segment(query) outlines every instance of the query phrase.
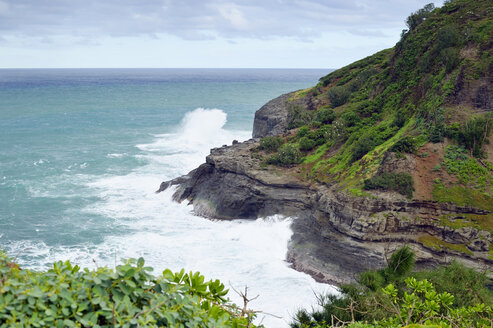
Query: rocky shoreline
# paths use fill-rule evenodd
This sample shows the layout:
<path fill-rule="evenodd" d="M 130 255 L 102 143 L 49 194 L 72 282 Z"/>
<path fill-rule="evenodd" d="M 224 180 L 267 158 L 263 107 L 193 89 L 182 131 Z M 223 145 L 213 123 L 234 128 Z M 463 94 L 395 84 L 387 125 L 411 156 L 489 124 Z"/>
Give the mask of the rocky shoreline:
<path fill-rule="evenodd" d="M 478 270 L 492 269 L 493 261 L 489 255 L 489 246 L 493 241 L 493 236 L 488 232 L 469 227 L 454 229 L 440 224 L 439 216 L 450 215 L 459 218 L 465 214 L 483 215 L 488 213 L 472 207 L 422 200 L 410 200 L 400 195 L 385 193 L 377 194 L 373 197 L 359 197 L 351 195 L 339 187 L 303 181 L 296 172 L 297 168 L 283 169 L 261 166 L 261 160 L 253 156 L 261 136 L 281 134 L 286 131 L 289 97 L 288 93 L 271 101 L 256 112 L 253 132 L 255 138 L 244 142 L 212 149 L 205 163 L 186 175 L 161 184 L 158 193 L 173 185 L 178 185 L 172 199 L 179 202 L 187 201 L 193 204 L 195 214 L 213 219 L 252 219 L 277 214 L 293 217 L 293 235 L 289 245 L 287 259 L 295 269 L 312 275 L 316 280 L 337 285 L 354 281 L 359 272 L 384 266 L 387 255 L 404 244 L 410 245 L 417 252 L 417 265 L 423 267 L 449 262 L 454 259 Z M 464 250 L 426 245 L 421 238 L 438 238 L 449 244 L 468 245 Z"/>

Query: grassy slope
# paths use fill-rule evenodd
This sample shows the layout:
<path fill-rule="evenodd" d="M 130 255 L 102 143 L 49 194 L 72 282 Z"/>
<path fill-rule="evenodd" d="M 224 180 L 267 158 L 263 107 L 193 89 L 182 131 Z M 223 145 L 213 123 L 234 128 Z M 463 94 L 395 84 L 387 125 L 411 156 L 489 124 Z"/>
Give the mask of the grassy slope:
<path fill-rule="evenodd" d="M 395 149 L 396 143 L 411 140 L 413 149 L 407 151 L 416 158 L 416 150 L 430 141 L 441 143 L 463 124 L 474 117 L 487 115 L 486 108 L 481 108 L 480 85 L 491 84 L 493 68 L 492 44 L 493 40 L 493 9 L 490 2 L 485 0 L 471 2 L 458 0 L 432 11 L 424 21 L 403 35 L 401 39 L 394 48 L 385 50 L 340 69 L 322 78 L 317 86 L 297 93 L 291 100 L 293 104 L 290 108 L 290 128 L 297 128 L 305 124 L 311 129 L 306 136 L 319 144 L 312 149 L 304 152 L 305 157 L 301 166 L 304 178 L 330 184 L 335 183 L 357 195 L 363 195 L 364 180 L 376 175 L 386 153 Z M 433 195 L 436 200 L 464 203 L 463 198 L 452 199 L 446 188 L 466 188 L 471 195 L 465 203 L 485 208 L 483 202 L 489 203 L 492 190 L 492 165 L 486 160 L 478 161 L 467 148 L 464 158 L 452 160 L 442 157 L 440 168 L 434 168 L 437 172 L 445 170 L 449 176 L 458 176 L 447 180 L 460 182 L 454 184 L 438 181 Z M 330 124 L 322 124 L 316 114 L 331 107 L 337 116 Z M 308 97 L 315 108 L 304 108 L 296 104 L 297 100 Z M 300 144 L 301 134 L 285 138 L 289 143 Z M 460 175 L 467 176 L 473 183 L 460 179 Z"/>
<path fill-rule="evenodd" d="M 486 142 L 479 150 L 464 140 L 465 126 L 473 126 L 479 117 L 493 127 L 491 96 L 493 92 L 493 6 L 489 0 L 455 0 L 429 12 L 421 12 L 425 18 L 405 32 L 394 48 L 384 50 L 322 77 L 315 87 L 297 92 L 290 100 L 288 122 L 290 131 L 283 136 L 284 141 L 301 149 L 302 160 L 295 159 L 301 179 L 333 185 L 356 196 L 377 197 L 372 188 L 397 191 L 410 198 L 439 201 L 472 206 L 490 211 L 489 215 L 468 215 L 462 219 L 451 216 L 440 217 L 441 224 L 455 228 L 472 227 L 493 232 L 493 147 Z M 400 163 L 399 176 L 392 171 L 395 167 L 385 169 L 385 162 L 389 157 Z M 491 133 L 486 139 L 484 129 L 481 139 L 491 140 Z M 410 18 L 420 18 L 417 12 Z M 425 240 L 429 245 L 433 240 Z"/>

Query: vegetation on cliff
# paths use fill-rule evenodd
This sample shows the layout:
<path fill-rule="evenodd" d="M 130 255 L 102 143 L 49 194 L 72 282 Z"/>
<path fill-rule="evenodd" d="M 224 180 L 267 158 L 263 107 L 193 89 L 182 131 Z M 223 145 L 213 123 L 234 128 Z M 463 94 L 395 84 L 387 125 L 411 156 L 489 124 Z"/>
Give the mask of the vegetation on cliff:
<path fill-rule="evenodd" d="M 335 183 L 356 194 L 364 194 L 363 189 L 372 189 L 363 182 L 383 174 L 381 167 L 388 152 L 396 153 L 403 160 L 416 157 L 420 148 L 428 143 L 452 144 L 463 148 L 466 159 L 487 171 L 487 175 L 468 165 L 467 174 L 473 179 L 481 179 L 481 186 L 469 185 L 462 180 L 456 181 L 457 172 L 447 169 L 449 176 L 444 188 L 460 186 L 470 189 L 472 193 L 492 196 L 492 150 L 488 145 L 493 123 L 493 90 L 491 82 L 493 78 L 493 8 L 488 0 L 471 1 L 457 0 L 447 2 L 439 9 L 430 4 L 409 16 L 407 23 L 409 29 L 403 31 L 401 39 L 394 48 L 385 50 L 333 72 L 322 78 L 316 87 L 295 93 L 289 100 L 287 128 L 292 131 L 284 136 L 287 143 L 295 145 L 304 155 L 300 168 L 305 179 L 331 184 Z M 412 186 L 398 191 L 404 195 L 412 197 Z M 381 184 L 378 189 L 396 190 L 393 184 Z M 409 170 L 400 174 L 413 178 L 413 172 Z M 288 165 L 283 162 L 269 160 L 271 164 Z M 437 178 L 440 168 L 436 167 Z M 299 164 L 295 161 L 289 164 Z"/>
<path fill-rule="evenodd" d="M 290 149 L 289 156 L 282 157 L 276 152 L 261 152 L 254 155 L 263 159 L 264 169 L 269 163 L 278 166 L 271 169 L 278 173 L 285 169 L 290 176 L 296 175 L 304 181 L 327 185 L 355 196 L 449 203 L 466 208 L 472 207 L 479 210 L 474 214 L 448 214 L 430 219 L 427 224 L 438 224 L 446 228 L 479 230 L 483 239 L 478 247 L 443 239 L 434 235 L 417 236 L 415 241 L 432 250 L 447 249 L 476 257 L 477 252 L 489 253 L 489 259 L 493 260 L 493 148 L 492 140 L 493 116 L 493 6 L 489 0 L 449 0 L 440 8 L 428 5 L 409 16 L 407 20 L 408 29 L 403 31 L 400 41 L 392 48 L 381 51 L 322 77 L 315 87 L 292 93 L 286 104 L 287 117 L 286 130 L 279 142 L 286 149 Z M 418 216 L 410 220 L 421 220 Z"/>
<path fill-rule="evenodd" d="M 487 279 L 484 273 L 478 273 L 455 262 L 447 266 L 428 271 L 412 272 L 414 261 L 414 253 L 407 247 L 403 247 L 395 252 L 390 258 L 386 268 L 375 271 L 366 271 L 359 275 L 358 284 L 345 285 L 340 287 L 341 294 L 321 296 L 318 298 L 321 309 L 310 311 L 300 310 L 291 326 L 296 327 L 340 327 L 344 326 L 356 328 L 401 327 L 413 324 L 421 325 L 425 324 L 431 327 L 458 327 L 462 328 L 481 327 L 490 327 L 493 323 L 493 293 L 485 286 Z"/>
<path fill-rule="evenodd" d="M 130 260 L 112 270 L 105 267 L 92 271 L 86 269 L 82 270 L 68 261 L 54 263 L 52 268 L 43 273 L 21 268 L 0 250 L 0 327 L 183 327 L 255 327 L 250 323 L 255 314 L 245 308 L 241 309 L 227 300 L 226 296 L 228 291 L 220 281 L 216 280 L 205 281 L 205 277 L 197 273 L 173 272 L 166 270 L 158 277 L 151 275 L 152 268 L 144 266 L 144 259 Z"/>

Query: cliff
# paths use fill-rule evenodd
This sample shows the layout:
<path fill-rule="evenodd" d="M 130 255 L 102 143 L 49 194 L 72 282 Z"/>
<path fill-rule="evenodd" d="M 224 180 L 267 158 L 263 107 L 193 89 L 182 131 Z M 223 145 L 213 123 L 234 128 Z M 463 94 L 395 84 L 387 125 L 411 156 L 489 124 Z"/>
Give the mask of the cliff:
<path fill-rule="evenodd" d="M 295 268 L 309 273 L 319 280 L 338 284 L 353 281 L 356 274 L 364 270 L 384 266 L 386 255 L 406 243 L 416 251 L 418 265 L 430 266 L 456 259 L 479 270 L 491 270 L 493 265 L 493 151 L 491 134 L 493 102 L 493 46 L 493 8 L 488 1 L 459 1 L 447 2 L 442 8 L 426 7 L 408 17 L 408 29 L 394 48 L 383 51 L 322 77 L 315 87 L 280 96 L 264 105 L 255 115 L 252 140 L 212 150 L 205 163 L 185 176 L 163 183 L 159 191 L 176 184 L 175 201 L 189 200 L 196 214 L 217 219 L 250 219 L 275 214 L 293 217 L 293 233 L 287 257 Z"/>

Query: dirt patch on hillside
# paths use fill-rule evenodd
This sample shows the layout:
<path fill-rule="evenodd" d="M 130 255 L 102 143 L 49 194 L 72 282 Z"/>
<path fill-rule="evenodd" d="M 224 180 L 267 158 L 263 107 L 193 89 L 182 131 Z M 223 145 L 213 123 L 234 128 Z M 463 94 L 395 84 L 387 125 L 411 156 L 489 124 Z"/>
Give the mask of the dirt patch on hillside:
<path fill-rule="evenodd" d="M 448 144 L 448 142 L 434 144 L 432 143 L 427 143 L 418 150 L 415 156 L 415 168 L 412 174 L 413 177 L 415 190 L 412 197 L 417 200 L 433 200 L 433 186 L 436 179 L 439 179 L 444 185 L 449 186 L 456 182 L 456 178 L 448 174 L 441 163 L 445 153 L 445 149 Z"/>

